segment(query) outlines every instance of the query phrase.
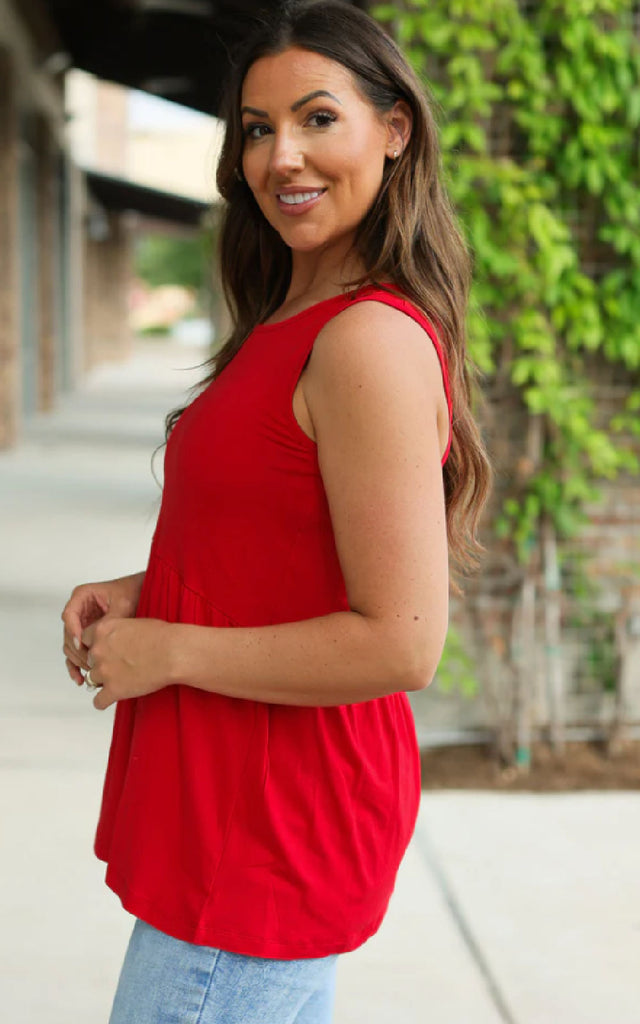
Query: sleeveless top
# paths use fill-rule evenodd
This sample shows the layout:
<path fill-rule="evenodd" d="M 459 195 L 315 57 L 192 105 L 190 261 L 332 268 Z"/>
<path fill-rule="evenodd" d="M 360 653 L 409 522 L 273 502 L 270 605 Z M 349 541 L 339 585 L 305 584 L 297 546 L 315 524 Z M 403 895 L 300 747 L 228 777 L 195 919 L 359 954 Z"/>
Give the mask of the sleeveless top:
<path fill-rule="evenodd" d="M 319 957 L 353 950 L 376 932 L 386 912 L 399 865 L 414 830 L 420 798 L 420 763 L 412 712 L 405 692 L 352 704 L 319 707 L 280 705 L 229 697 L 197 689 L 185 683 L 117 704 L 94 853 L 108 864 L 105 881 L 118 894 L 126 910 L 177 939 L 247 955 L 284 959 Z M 354 301 L 377 300 L 401 310 L 423 327 L 439 354 L 451 422 L 451 400 L 444 356 L 432 326 L 409 301 L 374 286 L 326 299 L 281 322 L 256 326 L 225 370 L 183 412 L 167 443 L 163 497 L 136 616 L 214 627 L 241 628 L 296 621 L 349 609 L 314 442 L 300 429 L 292 410 L 293 393 L 320 328 Z"/>

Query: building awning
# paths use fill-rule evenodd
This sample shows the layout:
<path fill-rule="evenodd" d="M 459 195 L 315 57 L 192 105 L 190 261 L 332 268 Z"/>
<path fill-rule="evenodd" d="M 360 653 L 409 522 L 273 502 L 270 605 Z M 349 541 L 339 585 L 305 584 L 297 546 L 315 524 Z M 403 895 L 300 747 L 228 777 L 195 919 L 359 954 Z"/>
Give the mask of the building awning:
<path fill-rule="evenodd" d="M 124 0 L 43 0 L 72 65 L 104 79 L 147 92 L 211 115 L 218 113 L 222 89 L 229 67 L 229 50 L 245 38 L 260 17 L 269 18 L 279 0 Z M 367 7 L 367 0 L 352 0 L 355 6 Z"/>
<path fill-rule="evenodd" d="M 178 195 L 135 183 L 128 180 L 113 177 L 88 169 L 85 173 L 89 190 L 101 206 L 110 211 L 134 211 L 152 217 L 186 225 L 198 226 L 210 205 L 194 198 Z"/>

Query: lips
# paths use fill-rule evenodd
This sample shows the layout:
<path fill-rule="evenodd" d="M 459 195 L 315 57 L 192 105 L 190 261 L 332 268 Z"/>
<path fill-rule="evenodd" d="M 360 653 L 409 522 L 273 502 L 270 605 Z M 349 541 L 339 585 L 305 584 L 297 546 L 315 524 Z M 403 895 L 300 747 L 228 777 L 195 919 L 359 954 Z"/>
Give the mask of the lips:
<path fill-rule="evenodd" d="M 294 186 L 283 186 L 276 190 L 276 195 L 289 194 L 296 194 L 300 193 L 326 191 L 327 186 L 301 185 L 296 185 Z"/>
<path fill-rule="evenodd" d="M 279 200 L 292 202 L 294 197 L 307 196 L 305 197 L 315 196 L 323 193 L 327 190 L 326 187 L 302 187 L 299 186 L 295 187 L 283 188 L 276 193 L 276 198 Z"/>
<path fill-rule="evenodd" d="M 304 213 L 316 204 L 321 201 L 327 189 L 325 188 L 317 190 L 305 190 L 298 187 L 294 189 L 283 190 L 276 194 L 276 198 L 279 211 L 287 215 L 298 215 Z"/>

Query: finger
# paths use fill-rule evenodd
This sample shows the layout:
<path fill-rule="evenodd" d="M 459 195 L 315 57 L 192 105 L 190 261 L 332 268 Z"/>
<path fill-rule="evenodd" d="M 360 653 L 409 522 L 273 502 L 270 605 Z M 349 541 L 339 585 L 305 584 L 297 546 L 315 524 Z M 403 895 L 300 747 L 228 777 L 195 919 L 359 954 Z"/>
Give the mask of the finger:
<path fill-rule="evenodd" d="M 94 642 L 96 625 L 92 624 L 84 629 L 81 633 L 81 641 L 86 648 L 90 648 Z"/>
<path fill-rule="evenodd" d="M 65 659 L 65 664 L 69 675 L 72 680 L 79 686 L 83 685 L 84 680 L 81 672 L 69 659 Z"/>
<path fill-rule="evenodd" d="M 105 685 L 102 681 L 94 677 L 92 670 L 89 670 L 86 674 L 84 678 L 85 683 L 87 684 L 88 688 L 95 690 L 97 688 L 101 688 Z"/>
<path fill-rule="evenodd" d="M 105 596 L 97 591 L 94 585 L 86 585 L 75 589 L 65 607 L 61 616 L 72 636 L 80 639 L 83 628 L 92 624 L 104 616 L 109 611 L 109 603 Z"/>
<path fill-rule="evenodd" d="M 67 669 L 69 675 L 73 681 L 77 683 L 79 686 L 83 685 L 84 681 L 82 674 L 77 666 L 72 663 L 68 657 L 65 662 Z"/>
<path fill-rule="evenodd" d="M 64 644 L 62 650 L 65 657 L 73 663 L 78 669 L 86 669 L 86 665 L 84 664 L 83 657 L 76 652 L 74 648 L 70 647 L 68 644 Z"/>
<path fill-rule="evenodd" d="M 114 703 L 113 697 L 112 699 L 103 686 L 93 699 L 93 705 L 98 710 L 104 710 Z"/>
<path fill-rule="evenodd" d="M 78 652 L 68 643 L 63 644 L 63 652 L 66 658 L 73 663 L 75 667 L 86 671 L 88 669 L 87 656 L 83 651 Z"/>
<path fill-rule="evenodd" d="M 65 629 L 63 635 L 65 643 L 77 653 L 83 654 L 86 650 L 86 646 L 82 642 L 79 637 L 75 638 L 71 632 Z"/>
<path fill-rule="evenodd" d="M 61 618 L 65 625 L 65 631 L 71 639 L 76 638 L 80 644 L 82 629 L 82 625 L 79 613 L 73 609 L 67 606 L 63 611 Z"/>

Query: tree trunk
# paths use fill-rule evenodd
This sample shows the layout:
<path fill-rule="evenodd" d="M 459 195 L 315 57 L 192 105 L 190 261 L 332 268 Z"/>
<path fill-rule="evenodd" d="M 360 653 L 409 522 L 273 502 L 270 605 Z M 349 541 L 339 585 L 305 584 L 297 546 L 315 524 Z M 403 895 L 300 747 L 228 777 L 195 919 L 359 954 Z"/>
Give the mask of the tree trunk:
<path fill-rule="evenodd" d="M 633 584 L 622 588 L 623 603 L 616 616 L 615 633 L 618 661 L 615 708 L 607 744 L 609 756 L 614 756 L 623 750 L 629 739 L 628 730 L 630 718 L 639 716 L 640 698 L 640 585 Z"/>
<path fill-rule="evenodd" d="M 515 766 L 519 774 L 529 774 L 531 762 L 532 701 L 535 666 L 535 579 L 532 573 L 528 573 L 523 580 L 518 604 L 514 610 L 512 622 L 512 654 L 514 669 L 514 688 L 513 701 L 516 744 L 515 749 Z"/>
<path fill-rule="evenodd" d="M 558 756 L 563 757 L 565 752 L 566 701 L 566 692 L 561 643 L 561 603 L 560 580 L 555 529 L 549 516 L 545 516 L 542 525 L 544 579 L 544 615 L 546 684 L 547 688 L 549 738 L 553 752 Z"/>

